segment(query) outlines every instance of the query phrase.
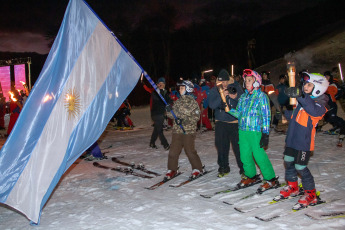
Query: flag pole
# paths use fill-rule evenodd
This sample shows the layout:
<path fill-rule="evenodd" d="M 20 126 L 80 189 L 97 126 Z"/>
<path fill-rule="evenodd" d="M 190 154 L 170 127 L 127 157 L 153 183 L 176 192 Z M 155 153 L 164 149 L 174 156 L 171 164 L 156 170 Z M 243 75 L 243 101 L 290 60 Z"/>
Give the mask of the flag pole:
<path fill-rule="evenodd" d="M 167 106 L 168 104 L 161 94 L 160 95 L 160 91 L 157 86 L 149 76 L 146 72 L 145 70 L 143 73 L 142 73 L 149 82 L 153 87 L 162 100 Z M 177 118 L 177 117 L 173 111 L 172 109 L 171 111 L 170 111 L 173 116 L 176 122 Z M 185 135 L 185 131 L 182 125 L 183 124 L 179 124 L 179 125 Z"/>

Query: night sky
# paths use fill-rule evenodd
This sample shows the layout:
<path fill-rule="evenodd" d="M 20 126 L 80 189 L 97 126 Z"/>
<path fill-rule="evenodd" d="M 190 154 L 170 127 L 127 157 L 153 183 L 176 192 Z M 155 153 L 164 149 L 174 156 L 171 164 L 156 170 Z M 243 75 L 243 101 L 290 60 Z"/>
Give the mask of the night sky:
<path fill-rule="evenodd" d="M 107 25 L 117 33 L 116 28 L 121 27 L 120 23 L 131 28 L 135 27 L 142 18 L 160 11 L 162 7 L 169 4 L 175 10 L 176 16 L 173 21 L 175 30 L 190 26 L 193 23 L 197 23 L 207 19 L 207 9 L 219 10 L 226 9 L 230 11 L 234 9 L 230 18 L 224 18 L 224 20 L 233 20 L 237 22 L 244 23 L 249 20 L 258 25 L 265 23 L 295 12 L 301 11 L 316 4 L 321 1 L 315 0 L 286 0 L 282 1 L 270 0 L 198 0 L 107 0 L 89 0 L 87 2 Z M 47 35 L 56 33 L 62 20 L 68 1 L 66 0 L 37 0 L 15 1 L 1 0 L 0 15 L 1 15 L 0 26 L 0 51 L 23 52 L 36 52 L 42 54 L 48 53 L 49 49 L 48 45 L 52 41 L 46 39 Z M 247 13 L 253 10 L 254 7 L 256 10 L 254 20 L 249 18 Z M 118 19 L 121 14 L 121 20 Z"/>

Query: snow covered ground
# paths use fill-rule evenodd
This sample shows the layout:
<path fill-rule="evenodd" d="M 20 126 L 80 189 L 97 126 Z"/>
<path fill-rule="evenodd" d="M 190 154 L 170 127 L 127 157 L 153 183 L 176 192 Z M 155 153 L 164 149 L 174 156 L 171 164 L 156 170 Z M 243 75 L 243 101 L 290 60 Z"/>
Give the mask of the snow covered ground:
<path fill-rule="evenodd" d="M 199 194 L 209 194 L 235 185 L 240 179 L 233 153 L 230 153 L 231 173 L 223 178 L 216 178 L 216 150 L 214 146 L 214 132 L 206 132 L 198 135 L 196 142 L 198 152 L 207 169 L 214 171 L 189 184 L 179 188 L 171 188 L 168 184 L 176 184 L 184 180 L 190 175 L 191 167 L 183 151 L 180 158 L 180 170 L 184 172 L 181 176 L 157 189 L 151 191 L 144 188 L 158 182 L 162 177 L 150 179 L 144 179 L 117 172 L 94 167 L 91 162 L 79 159 L 64 175 L 42 212 L 40 226 L 30 226 L 28 220 L 22 215 L 4 206 L 0 206 L 0 229 L 131 229 L 135 230 L 140 229 L 168 230 L 172 229 L 191 230 L 201 229 L 205 230 L 220 229 L 345 229 L 345 218 L 339 218 L 324 220 L 314 220 L 304 214 L 321 210 L 327 212 L 336 210 L 345 212 L 345 184 L 344 177 L 345 173 L 344 148 L 337 147 L 337 137 L 318 133 L 316 137 L 316 150 L 310 161 L 309 167 L 315 178 L 317 189 L 321 191 L 321 198 L 327 201 L 338 200 L 327 204 L 306 209 L 292 214 L 290 209 L 297 200 L 291 200 L 273 205 L 266 204 L 277 194 L 279 190 L 270 190 L 262 195 L 258 195 L 245 199 L 240 199 L 256 191 L 258 184 L 253 187 L 213 197 L 209 199 L 203 198 Z M 99 140 L 99 144 L 109 158 L 98 162 L 108 166 L 118 166 L 110 158 L 114 156 L 122 157 L 123 161 L 145 164 L 146 168 L 163 174 L 166 170 L 168 152 L 157 142 L 158 150 L 153 150 L 148 147 L 150 137 L 152 130 L 148 107 L 133 108 L 131 117 L 136 127 L 131 131 L 115 131 L 110 124 Z M 281 181 L 285 178 L 282 156 L 285 135 L 272 132 L 270 136 L 270 145 L 267 151 L 275 170 Z M 267 223 L 259 220 L 254 217 L 268 215 L 274 212 L 288 214 Z M 234 207 L 249 209 L 258 205 L 268 206 L 245 213 L 237 212 Z M 165 131 L 166 138 L 171 141 L 171 131 Z M 226 201 L 234 205 L 228 205 L 222 202 Z"/>

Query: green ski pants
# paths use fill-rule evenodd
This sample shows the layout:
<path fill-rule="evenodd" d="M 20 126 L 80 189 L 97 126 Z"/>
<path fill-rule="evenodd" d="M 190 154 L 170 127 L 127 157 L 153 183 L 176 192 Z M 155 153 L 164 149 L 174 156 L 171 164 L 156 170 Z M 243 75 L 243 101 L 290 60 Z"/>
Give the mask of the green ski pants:
<path fill-rule="evenodd" d="M 241 161 L 243 162 L 243 166 L 244 170 L 246 176 L 250 178 L 254 177 L 256 174 L 256 168 L 255 161 L 260 169 L 264 180 L 270 180 L 275 177 L 275 173 L 271 163 L 264 149 L 260 147 L 260 142 L 262 134 L 261 132 L 249 131 L 243 131 L 239 130 L 239 141 Z"/>

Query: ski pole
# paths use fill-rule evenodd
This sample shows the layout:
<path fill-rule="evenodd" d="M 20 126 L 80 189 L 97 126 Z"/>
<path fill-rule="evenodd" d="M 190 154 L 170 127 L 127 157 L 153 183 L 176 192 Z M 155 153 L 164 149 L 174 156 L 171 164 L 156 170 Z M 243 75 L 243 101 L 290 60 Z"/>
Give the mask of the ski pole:
<path fill-rule="evenodd" d="M 143 74 L 145 77 L 153 87 L 162 100 L 167 106 L 168 104 L 160 93 L 160 91 L 157 86 L 153 81 L 148 75 L 145 70 L 143 73 Z M 172 109 L 171 111 L 170 111 L 173 116 L 176 122 L 177 118 L 174 112 L 173 111 Z M 183 124 L 179 124 L 179 125 L 185 135 L 185 131 L 182 125 Z"/>

